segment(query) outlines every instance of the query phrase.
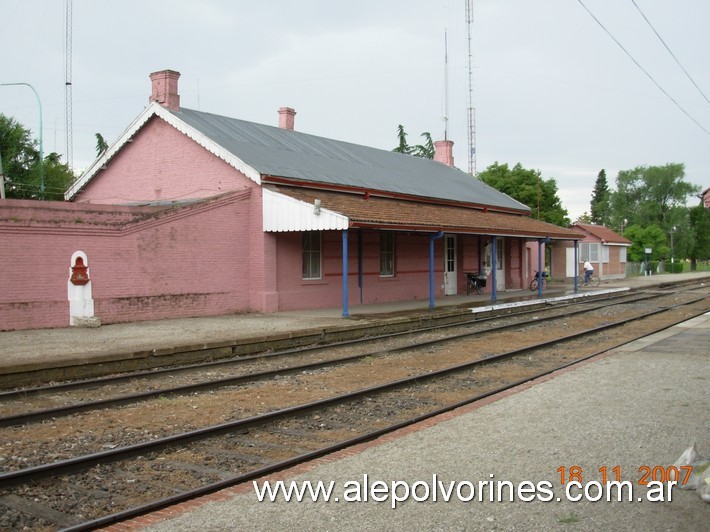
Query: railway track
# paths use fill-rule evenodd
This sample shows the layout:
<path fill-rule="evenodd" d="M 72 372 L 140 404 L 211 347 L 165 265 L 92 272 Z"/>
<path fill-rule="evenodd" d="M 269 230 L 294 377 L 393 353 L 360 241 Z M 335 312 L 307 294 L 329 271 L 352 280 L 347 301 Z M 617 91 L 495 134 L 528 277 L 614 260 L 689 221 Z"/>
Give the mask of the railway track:
<path fill-rule="evenodd" d="M 251 478 L 351 445 L 539 376 L 709 310 L 708 294 L 688 293 L 671 302 L 671 295 L 627 304 L 639 306 L 622 320 L 620 314 L 596 308 L 575 316 L 567 309 L 563 316 L 546 322 L 531 318 L 516 327 L 448 338 L 427 340 L 425 345 L 403 347 L 400 352 L 378 356 L 373 352 L 350 364 L 307 368 L 284 377 L 283 371 L 261 384 L 254 382 L 240 385 L 263 412 L 252 411 L 223 423 L 146 439 L 130 444 L 23 467 L 11 464 L 0 476 L 0 502 L 22 525 L 34 527 L 89 529 Z M 279 394 L 306 385 L 315 388 L 315 394 L 300 394 L 288 405 Z M 387 379 L 368 387 L 352 386 L 353 382 L 371 382 L 367 376 L 385 371 Z M 272 390 L 271 403 L 261 406 L 254 399 L 263 398 L 276 377 L 284 381 Z M 331 375 L 337 369 L 348 386 L 337 388 Z M 5 428 L 13 439 L 29 427 Z M 496 344 L 515 342 L 520 345 L 514 349 L 496 348 Z M 78 425 L 79 421 L 75 415 L 66 421 Z M 103 439 L 98 445 L 114 445 Z M 31 425 L 43 427 L 49 422 Z"/>
<path fill-rule="evenodd" d="M 601 301 L 561 303 L 545 309 L 523 310 L 504 316 L 477 318 L 464 322 L 423 327 L 416 330 L 387 334 L 376 337 L 289 350 L 165 369 L 62 383 L 51 385 L 0 392 L 0 427 L 24 424 L 101 408 L 110 408 L 155 398 L 221 388 L 272 377 L 282 374 L 304 371 L 357 361 L 367 357 L 430 345 L 431 343 L 502 331 L 535 323 L 558 320 L 599 309 L 644 302 L 663 297 L 663 292 L 613 294 Z M 375 341 L 379 342 L 374 349 L 370 347 Z M 440 335 L 446 330 L 446 339 Z M 341 355 L 344 350 L 350 354 Z"/>

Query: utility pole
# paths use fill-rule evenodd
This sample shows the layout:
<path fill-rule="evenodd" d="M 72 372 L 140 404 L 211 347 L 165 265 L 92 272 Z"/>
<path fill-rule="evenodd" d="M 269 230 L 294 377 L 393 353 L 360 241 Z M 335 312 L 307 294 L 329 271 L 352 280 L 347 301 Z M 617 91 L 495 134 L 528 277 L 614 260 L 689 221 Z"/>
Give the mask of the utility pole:
<path fill-rule="evenodd" d="M 71 171 L 73 168 L 73 123 L 72 116 L 73 112 L 72 105 L 72 10 L 72 0 L 65 0 L 65 99 L 65 120 L 66 142 L 66 163 Z"/>
<path fill-rule="evenodd" d="M 465 6 L 466 8 L 466 16 L 468 43 L 468 149 L 469 153 L 468 166 L 468 173 L 474 177 L 477 175 L 476 162 L 476 143 L 475 120 L 475 111 L 473 103 L 473 61 L 472 42 L 473 20 L 473 0 L 466 0 Z"/>
<path fill-rule="evenodd" d="M 670 230 L 671 242 L 671 273 L 675 273 L 674 262 L 674 249 L 673 236 L 676 229 L 675 225 L 674 227 L 673 225 L 671 232 Z"/>
<path fill-rule="evenodd" d="M 5 193 L 5 189 L 4 184 L 5 180 L 2 167 L 2 158 L 0 153 L 0 199 L 6 199 Z"/>
<path fill-rule="evenodd" d="M 0 86 L 20 86 L 20 85 L 29 87 L 35 93 L 39 108 L 39 147 L 40 181 L 40 199 L 44 199 L 44 172 L 43 139 L 43 130 L 42 107 L 39 95 L 33 86 L 28 83 L 20 82 L 14 83 L 2 83 Z"/>

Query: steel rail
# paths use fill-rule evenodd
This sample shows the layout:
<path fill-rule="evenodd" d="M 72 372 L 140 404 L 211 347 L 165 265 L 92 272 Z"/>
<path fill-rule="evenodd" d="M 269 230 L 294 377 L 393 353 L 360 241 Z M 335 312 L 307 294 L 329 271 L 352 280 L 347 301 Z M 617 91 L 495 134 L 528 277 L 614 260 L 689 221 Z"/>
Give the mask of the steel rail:
<path fill-rule="evenodd" d="M 112 406 L 120 406 L 161 397 L 202 390 L 211 390 L 272 377 L 345 364 L 369 357 L 375 357 L 397 352 L 415 350 L 435 344 L 461 339 L 469 336 L 499 332 L 503 330 L 565 318 L 620 304 L 625 304 L 629 302 L 615 302 L 609 305 L 598 305 L 592 308 L 588 307 L 563 314 L 543 317 L 532 320 L 499 325 L 484 330 L 472 331 L 451 335 L 450 337 L 424 341 L 400 347 L 374 350 L 369 352 L 327 360 L 227 377 L 156 390 L 135 393 L 117 397 L 87 401 L 80 403 L 0 417 L 0 428 L 30 423 Z M 435 328 L 452 327 L 449 324 Z M 639 300 L 645 300 L 653 297 L 650 296 Z M 378 337 L 369 341 L 382 339 Z M 425 331 L 417 332 L 429 332 L 430 328 Z"/>
<path fill-rule="evenodd" d="M 69 389 L 108 384 L 194 370 L 245 363 L 258 360 L 293 355 L 299 355 L 307 352 L 335 348 L 378 340 L 422 333 L 441 329 L 466 326 L 539 312 L 540 308 L 533 309 L 522 309 L 516 312 L 493 316 L 481 317 L 454 323 L 439 324 L 403 331 L 336 342 L 275 351 L 256 355 L 240 356 L 239 357 L 151 370 L 144 370 L 121 375 L 114 375 L 19 389 L 0 391 L 0 400 L 4 399 L 23 398 L 44 393 L 52 393 Z M 554 303 L 554 308 L 562 308 L 575 305 L 588 305 L 595 302 L 612 300 L 637 295 L 631 292 L 609 294 L 607 297 L 588 300 L 576 300 L 566 303 Z M 621 301 L 613 304 L 626 304 L 661 297 L 666 294 L 653 293 L 628 301 Z M 233 344 L 230 342 L 210 344 L 210 347 L 225 347 Z M 551 303 L 540 300 L 548 305 L 544 310 L 551 308 Z M 435 319 L 446 319 L 451 316 L 443 316 Z M 603 308 L 602 304 L 596 308 Z"/>
<path fill-rule="evenodd" d="M 196 488 L 168 497 L 62 529 L 62 532 L 82 532 L 113 524 L 150 513 L 167 507 L 203 496 L 286 469 L 367 441 L 371 441 L 381 436 L 495 395 L 576 365 L 643 338 L 672 327 L 690 318 L 684 319 L 633 339 L 622 342 L 614 346 L 605 348 L 580 358 L 505 385 L 414 417 L 337 443 L 284 460 L 238 475 Z M 705 311 L 696 314 L 702 315 Z"/>
<path fill-rule="evenodd" d="M 0 473 L 0 489 L 22 484 L 50 476 L 87 468 L 100 463 L 108 463 L 172 445 L 194 441 L 249 427 L 269 421 L 340 403 L 344 403 L 369 394 L 386 391 L 406 385 L 439 377 L 531 351 L 617 327 L 692 303 L 691 302 L 653 310 L 641 315 L 589 329 L 544 342 L 444 368 L 428 373 L 416 375 L 310 402 L 285 408 L 239 420 L 229 422 L 122 447 L 8 472 Z M 605 351 L 618 347 L 607 347 Z M 708 312 L 704 310 L 696 315 Z M 679 323 L 689 318 L 683 318 Z"/>

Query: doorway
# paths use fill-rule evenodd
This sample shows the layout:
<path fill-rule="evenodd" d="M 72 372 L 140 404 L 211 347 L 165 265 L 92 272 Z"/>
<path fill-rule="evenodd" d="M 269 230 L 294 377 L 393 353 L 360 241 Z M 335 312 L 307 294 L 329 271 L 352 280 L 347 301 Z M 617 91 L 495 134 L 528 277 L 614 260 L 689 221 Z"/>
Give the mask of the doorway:
<path fill-rule="evenodd" d="M 444 295 L 453 295 L 457 294 L 457 281 L 456 258 L 456 235 L 445 235 L 444 260 Z"/>

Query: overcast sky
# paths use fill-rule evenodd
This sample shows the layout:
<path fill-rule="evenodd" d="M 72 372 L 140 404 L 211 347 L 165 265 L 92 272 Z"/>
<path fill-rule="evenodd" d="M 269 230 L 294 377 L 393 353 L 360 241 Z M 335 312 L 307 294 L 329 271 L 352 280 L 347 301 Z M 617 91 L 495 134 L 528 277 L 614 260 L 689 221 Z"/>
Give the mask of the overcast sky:
<path fill-rule="evenodd" d="M 72 64 L 74 168 L 86 168 L 94 158 L 97 131 L 111 144 L 145 107 L 150 91 L 149 72 L 170 68 L 181 72 L 179 87 L 182 106 L 276 126 L 280 106 L 296 108 L 296 130 L 389 150 L 397 146 L 396 127 L 402 123 L 413 145 L 426 130 L 437 140 L 444 137 L 444 117 L 448 101 L 448 137 L 454 141 L 455 165 L 467 172 L 468 50 L 464 0 L 249 0 L 73 0 Z M 556 178 L 560 197 L 572 220 L 587 210 L 596 175 L 604 167 L 613 189 L 618 171 L 642 165 L 685 164 L 687 180 L 707 188 L 710 184 L 710 105 L 704 95 L 710 96 L 710 3 L 706 0 L 635 0 L 638 6 L 703 93 L 686 76 L 630 0 L 581 0 L 668 95 L 663 94 L 586 11 L 579 0 L 474 0 L 473 51 L 473 98 L 476 111 L 477 168 L 480 172 L 495 161 L 540 170 L 545 179 Z M 0 0 L 0 83 L 25 82 L 37 89 L 42 103 L 44 151 L 66 153 L 65 114 L 65 0 Z M 36 98 L 28 87 L 0 87 L 0 112 L 13 117 L 38 135 L 39 115 Z M 448 43 L 448 92 L 445 87 L 445 30 Z"/>

